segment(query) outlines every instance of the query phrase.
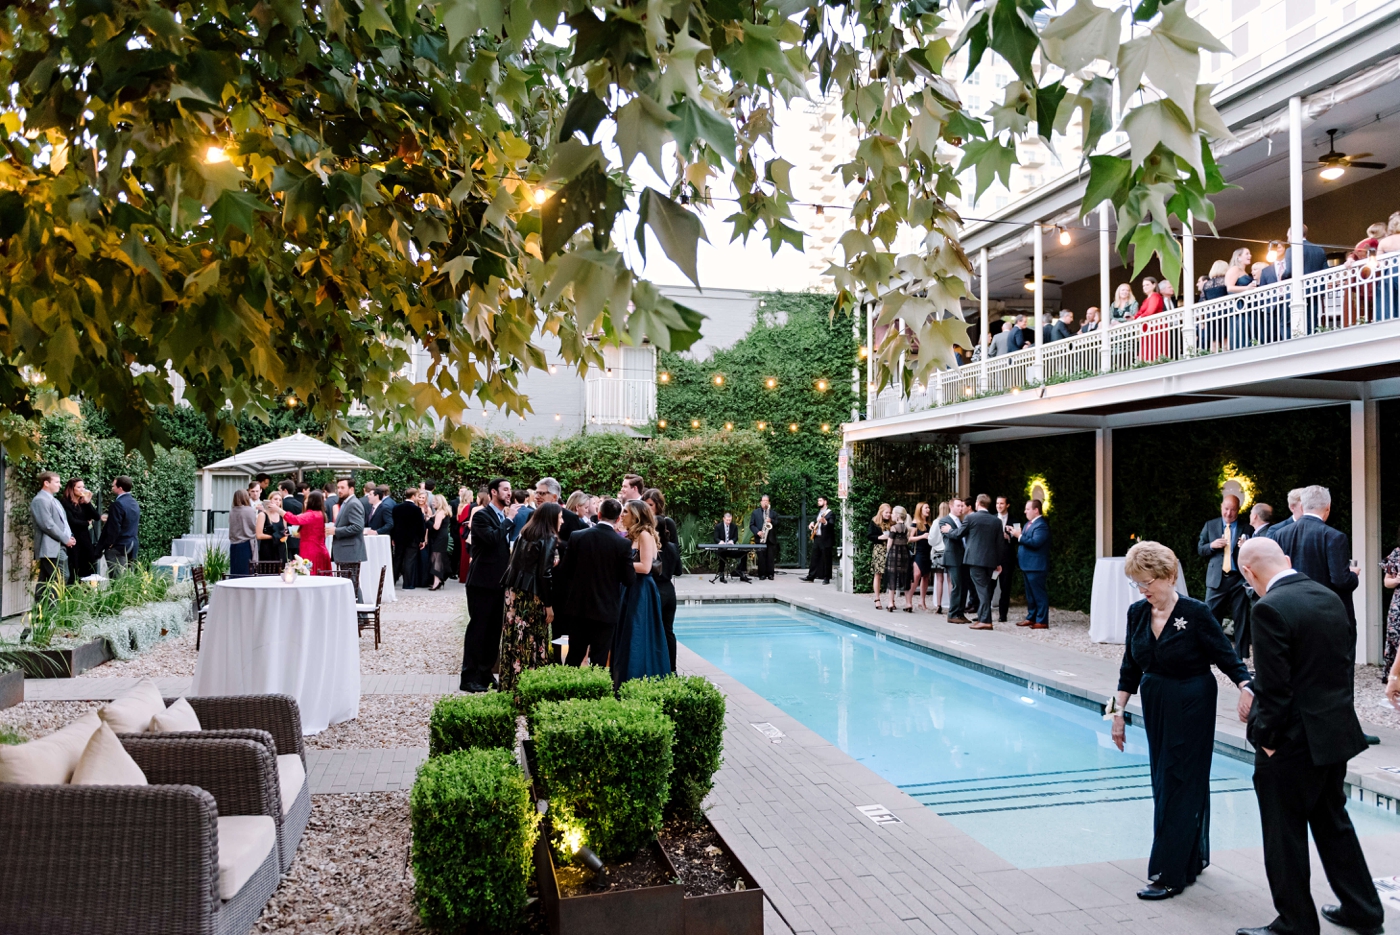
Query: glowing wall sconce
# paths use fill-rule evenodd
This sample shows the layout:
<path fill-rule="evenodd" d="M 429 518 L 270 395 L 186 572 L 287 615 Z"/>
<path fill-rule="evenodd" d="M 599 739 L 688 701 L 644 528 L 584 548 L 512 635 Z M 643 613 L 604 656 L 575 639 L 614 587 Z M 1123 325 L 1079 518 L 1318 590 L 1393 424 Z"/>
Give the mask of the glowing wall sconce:
<path fill-rule="evenodd" d="M 1042 475 L 1034 475 L 1028 479 L 1026 490 L 1028 499 L 1039 499 L 1042 503 L 1042 512 L 1049 514 L 1051 507 L 1051 491 L 1046 478 Z"/>

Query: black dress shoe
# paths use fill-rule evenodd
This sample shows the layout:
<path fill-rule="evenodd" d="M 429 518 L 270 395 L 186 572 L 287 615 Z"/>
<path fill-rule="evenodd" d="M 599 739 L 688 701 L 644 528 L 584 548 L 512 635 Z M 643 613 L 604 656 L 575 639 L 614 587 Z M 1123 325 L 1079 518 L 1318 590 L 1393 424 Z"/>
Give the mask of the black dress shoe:
<path fill-rule="evenodd" d="M 1380 745 L 1380 739 L 1377 735 L 1362 734 L 1368 745 Z"/>
<path fill-rule="evenodd" d="M 1384 930 L 1383 925 L 1365 925 L 1353 923 L 1343 914 L 1342 907 L 1338 905 L 1325 905 L 1321 907 L 1321 915 L 1328 921 L 1339 926 L 1352 929 L 1362 935 L 1381 935 Z"/>
<path fill-rule="evenodd" d="M 460 686 L 461 691 L 469 693 L 483 693 L 488 691 L 488 687 L 479 683 L 471 682 L 463 682 Z"/>
<path fill-rule="evenodd" d="M 1144 900 L 1162 900 L 1171 898 L 1181 893 L 1181 889 L 1173 887 L 1163 886 L 1154 882 L 1143 889 L 1137 892 L 1137 898 Z"/>
<path fill-rule="evenodd" d="M 1272 929 L 1270 925 L 1255 927 L 1241 927 L 1236 930 L 1236 935 L 1276 935 L 1275 930 Z"/>

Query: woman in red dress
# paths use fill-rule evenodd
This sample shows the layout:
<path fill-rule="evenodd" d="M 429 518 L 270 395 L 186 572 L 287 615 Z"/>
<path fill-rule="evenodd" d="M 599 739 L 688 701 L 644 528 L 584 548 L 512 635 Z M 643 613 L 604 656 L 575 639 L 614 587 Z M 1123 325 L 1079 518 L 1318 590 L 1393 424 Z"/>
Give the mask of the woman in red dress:
<path fill-rule="evenodd" d="M 324 503 L 324 496 L 321 491 L 313 490 L 308 495 L 303 511 L 299 514 L 285 513 L 284 518 L 288 524 L 300 527 L 299 532 L 299 555 L 312 563 L 313 574 L 329 574 L 331 570 L 331 559 L 326 547 L 326 519 L 323 511 Z"/>
<path fill-rule="evenodd" d="M 475 507 L 467 487 L 461 487 L 459 491 L 459 506 L 457 516 L 460 548 L 459 563 L 459 580 L 464 583 L 467 579 L 470 563 L 470 552 L 469 529 L 470 517 Z"/>
<path fill-rule="evenodd" d="M 1140 340 L 1140 360 L 1144 362 L 1154 362 L 1168 355 L 1169 337 L 1166 324 L 1154 322 L 1145 321 L 1142 327 L 1144 335 Z M 1172 298 L 1173 292 L 1171 282 L 1164 280 L 1158 283 L 1155 290 L 1147 295 L 1134 318 L 1145 319 L 1167 310 L 1167 299 Z"/>

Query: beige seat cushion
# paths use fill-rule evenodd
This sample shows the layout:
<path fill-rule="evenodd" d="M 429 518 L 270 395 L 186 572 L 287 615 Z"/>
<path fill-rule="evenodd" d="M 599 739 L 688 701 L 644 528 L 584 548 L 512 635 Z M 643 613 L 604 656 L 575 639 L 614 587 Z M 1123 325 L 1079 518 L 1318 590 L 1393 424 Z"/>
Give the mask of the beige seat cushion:
<path fill-rule="evenodd" d="M 304 766 L 299 755 L 295 754 L 283 754 L 277 756 L 277 763 L 282 814 L 286 815 L 299 794 L 305 781 L 305 775 Z"/>
<path fill-rule="evenodd" d="M 99 710 L 99 716 L 117 733 L 141 733 L 147 730 L 153 718 L 166 710 L 160 691 L 151 679 L 143 679 L 130 690 Z"/>
<path fill-rule="evenodd" d="M 97 728 L 72 774 L 71 785 L 147 785 L 146 776 L 135 761 L 125 749 L 110 726 L 104 723 Z"/>
<path fill-rule="evenodd" d="M 90 740 L 102 723 L 96 711 L 91 711 L 57 731 L 42 738 L 17 745 L 0 745 L 0 782 L 31 784 L 65 784 L 69 781 Z"/>
<path fill-rule="evenodd" d="M 197 714 L 187 700 L 182 697 L 152 717 L 149 726 L 149 732 L 197 732 L 202 730 Z"/>
<path fill-rule="evenodd" d="M 234 897 L 266 860 L 276 843 L 276 825 L 271 816 L 221 816 L 217 819 L 218 829 L 219 894 L 221 899 L 228 900 Z"/>

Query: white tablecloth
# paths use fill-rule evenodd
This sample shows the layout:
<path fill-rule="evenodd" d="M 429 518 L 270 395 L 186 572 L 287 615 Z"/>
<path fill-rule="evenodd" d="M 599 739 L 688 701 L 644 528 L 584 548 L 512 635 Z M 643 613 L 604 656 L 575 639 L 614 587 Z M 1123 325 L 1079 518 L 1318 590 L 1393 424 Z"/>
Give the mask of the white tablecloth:
<path fill-rule="evenodd" d="M 1133 587 L 1126 577 L 1124 557 L 1098 558 L 1095 569 L 1091 601 L 1090 638 L 1096 642 L 1124 644 L 1126 636 L 1126 614 L 1129 606 L 1142 598 L 1141 594 Z M 1184 596 L 1188 594 L 1183 571 L 1178 565 L 1177 591 Z"/>
<path fill-rule="evenodd" d="M 299 703 L 303 734 L 315 734 L 336 723 L 357 717 L 360 694 L 359 647 L 353 589 L 349 581 L 336 577 L 302 576 L 289 585 L 276 575 L 220 582 L 211 589 L 209 611 L 192 687 L 194 696 L 281 693 L 295 697 Z"/>
<path fill-rule="evenodd" d="M 360 565 L 360 583 L 362 596 L 366 604 L 373 604 L 377 593 L 379 569 L 385 568 L 385 577 L 383 598 L 384 602 L 396 602 L 390 537 L 382 535 L 366 535 L 364 539 L 366 546 L 367 560 Z M 328 533 L 326 541 L 327 551 L 332 553 L 333 533 Z"/>
<path fill-rule="evenodd" d="M 225 551 L 229 548 L 226 530 L 223 536 L 203 534 L 187 534 L 171 542 L 171 556 L 188 558 L 195 562 L 202 562 L 210 543 Z"/>

